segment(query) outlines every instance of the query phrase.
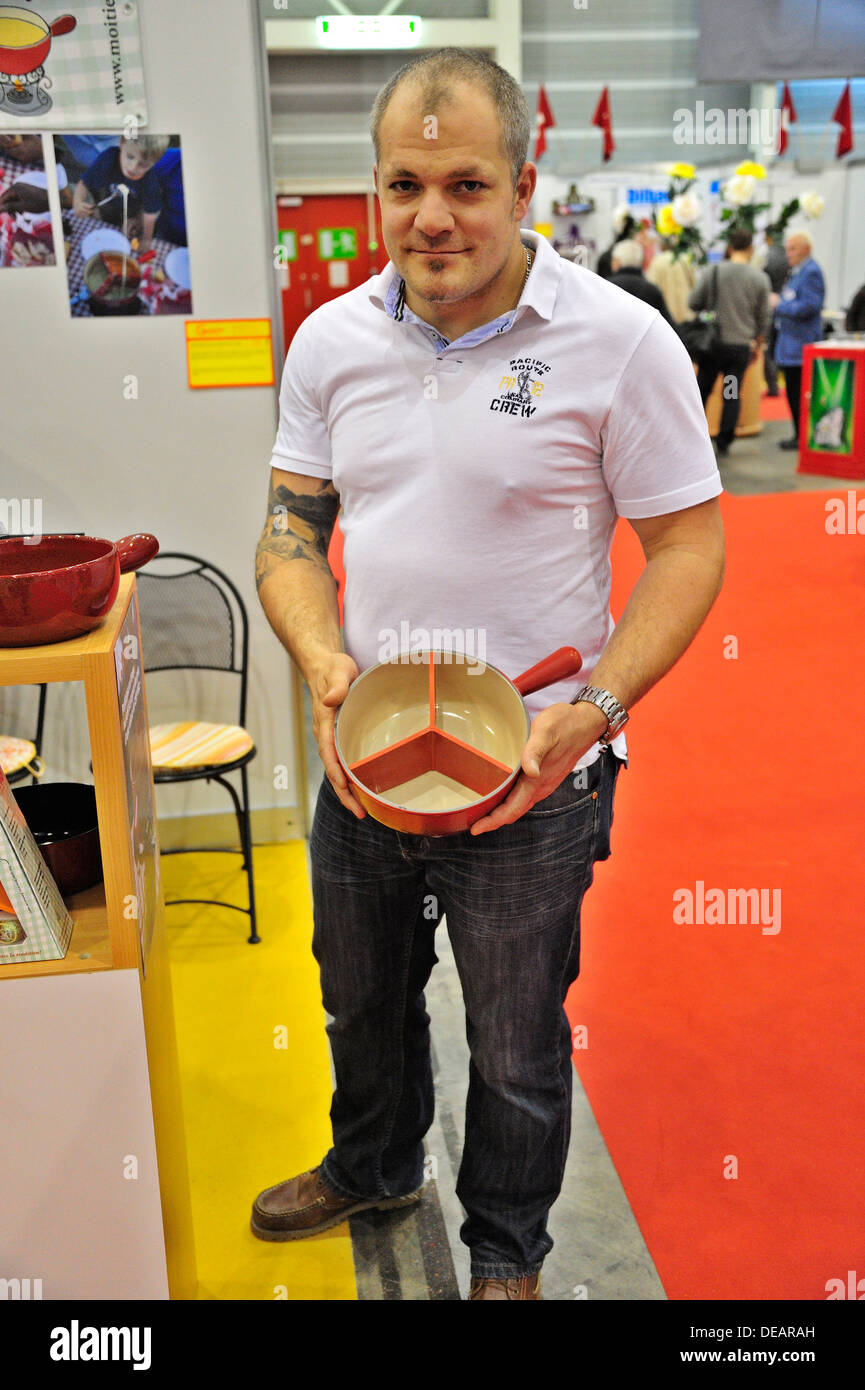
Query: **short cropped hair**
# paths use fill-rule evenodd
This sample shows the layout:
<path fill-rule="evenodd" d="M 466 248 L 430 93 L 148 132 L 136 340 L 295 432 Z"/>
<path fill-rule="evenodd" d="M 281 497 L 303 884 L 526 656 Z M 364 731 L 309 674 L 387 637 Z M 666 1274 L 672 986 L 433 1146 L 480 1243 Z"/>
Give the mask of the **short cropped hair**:
<path fill-rule="evenodd" d="M 170 137 L 142 133 L 133 138 L 120 137 L 127 144 L 134 145 L 141 155 L 155 163 L 159 160 L 169 147 Z"/>
<path fill-rule="evenodd" d="M 421 55 L 399 68 L 377 95 L 370 115 L 370 131 L 375 151 L 376 165 L 381 161 L 380 125 L 396 89 L 408 80 L 417 85 L 422 112 L 432 114 L 455 96 L 454 87 L 462 82 L 484 89 L 492 100 L 499 117 L 502 149 L 510 165 L 513 185 L 516 189 L 521 169 L 526 162 L 531 129 L 530 113 L 522 88 L 512 75 L 484 53 L 457 47 L 447 47 Z"/>
<path fill-rule="evenodd" d="M 748 229 L 740 229 L 731 233 L 728 239 L 728 243 L 730 250 L 739 252 L 747 250 L 751 248 L 753 244 L 753 235 Z"/>
<path fill-rule="evenodd" d="M 785 246 L 792 238 L 800 238 L 806 245 L 810 251 L 813 250 L 813 240 L 809 232 L 804 229 L 793 229 L 787 233 L 784 239 Z"/>

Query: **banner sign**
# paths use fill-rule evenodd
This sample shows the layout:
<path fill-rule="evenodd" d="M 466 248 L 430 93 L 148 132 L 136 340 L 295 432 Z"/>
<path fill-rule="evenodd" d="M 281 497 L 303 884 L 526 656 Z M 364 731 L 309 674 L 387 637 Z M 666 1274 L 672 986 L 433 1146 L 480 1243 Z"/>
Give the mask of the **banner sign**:
<path fill-rule="evenodd" d="M 812 450 L 825 450 L 833 453 L 850 454 L 852 445 L 855 360 L 814 357 L 810 403 L 808 411 L 808 448 Z"/>
<path fill-rule="evenodd" d="M 0 130 L 34 130 L 43 126 L 53 131 L 119 129 L 131 137 L 147 120 L 137 7 L 133 0 L 34 0 L 26 5 L 0 5 Z"/>

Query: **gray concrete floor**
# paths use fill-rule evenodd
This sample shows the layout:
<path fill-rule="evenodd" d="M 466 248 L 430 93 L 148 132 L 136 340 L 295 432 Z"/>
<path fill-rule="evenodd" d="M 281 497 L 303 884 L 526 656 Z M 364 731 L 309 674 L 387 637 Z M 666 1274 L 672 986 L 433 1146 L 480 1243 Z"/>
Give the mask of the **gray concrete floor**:
<path fill-rule="evenodd" d="M 464 1133 L 464 1111 L 468 1080 L 468 1055 L 461 990 L 444 920 L 435 935 L 438 960 L 426 993 L 431 1025 L 437 1112 L 426 1141 L 434 1176 L 420 1205 L 397 1213 L 364 1213 L 351 1222 L 359 1298 L 425 1300 L 466 1298 L 469 1281 L 469 1256 L 458 1234 L 465 1214 L 454 1192 Z M 555 1244 L 543 1267 L 544 1300 L 664 1300 L 666 1295 L 575 1070 L 571 1142 L 562 1194 L 551 1211 L 549 1230 Z M 777 444 L 792 433 L 788 422 L 769 422 L 760 435 L 735 440 L 719 467 L 725 491 L 738 496 L 818 490 L 846 491 L 860 483 L 796 473 L 797 453 L 782 451 Z M 308 692 L 304 689 L 311 823 L 323 769 L 313 736 Z"/>

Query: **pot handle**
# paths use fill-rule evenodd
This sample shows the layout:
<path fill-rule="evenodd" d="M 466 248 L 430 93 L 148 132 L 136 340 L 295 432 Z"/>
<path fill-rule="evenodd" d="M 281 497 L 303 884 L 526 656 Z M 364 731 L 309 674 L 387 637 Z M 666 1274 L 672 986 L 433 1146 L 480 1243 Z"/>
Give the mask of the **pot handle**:
<path fill-rule="evenodd" d="M 116 544 L 116 548 L 119 562 L 120 572 L 125 573 L 136 570 L 147 563 L 156 556 L 159 550 L 159 543 L 156 537 L 148 533 L 136 533 L 120 539 Z"/>
<path fill-rule="evenodd" d="M 574 647 L 562 647 L 517 677 L 513 683 L 522 697 L 578 673 L 582 666 L 582 657 Z"/>
<path fill-rule="evenodd" d="M 61 36 L 70 32 L 76 27 L 77 21 L 74 16 L 68 14 L 60 16 L 50 24 L 49 31 L 52 37 L 56 37 Z"/>

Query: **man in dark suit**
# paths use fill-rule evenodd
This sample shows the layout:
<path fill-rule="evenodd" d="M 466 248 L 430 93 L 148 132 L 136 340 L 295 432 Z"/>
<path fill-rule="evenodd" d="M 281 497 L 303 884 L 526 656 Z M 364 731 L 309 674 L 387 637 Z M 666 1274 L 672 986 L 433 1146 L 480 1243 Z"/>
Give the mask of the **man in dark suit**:
<path fill-rule="evenodd" d="M 780 448 L 787 450 L 798 450 L 798 442 L 803 345 L 823 339 L 822 312 L 825 294 L 823 275 L 812 255 L 813 244 L 809 233 L 801 230 L 790 233 L 785 240 L 785 247 L 792 274 L 778 297 L 774 295 L 777 332 L 775 359 L 784 372 L 787 397 L 791 412 L 794 433 L 792 438 L 781 441 Z"/>
<path fill-rule="evenodd" d="M 642 272 L 643 256 L 643 247 L 635 240 L 625 240 L 616 244 L 611 250 L 611 265 L 612 273 L 609 277 L 609 282 L 623 289 L 650 304 L 672 325 L 673 323 L 661 291 L 646 279 Z"/>

